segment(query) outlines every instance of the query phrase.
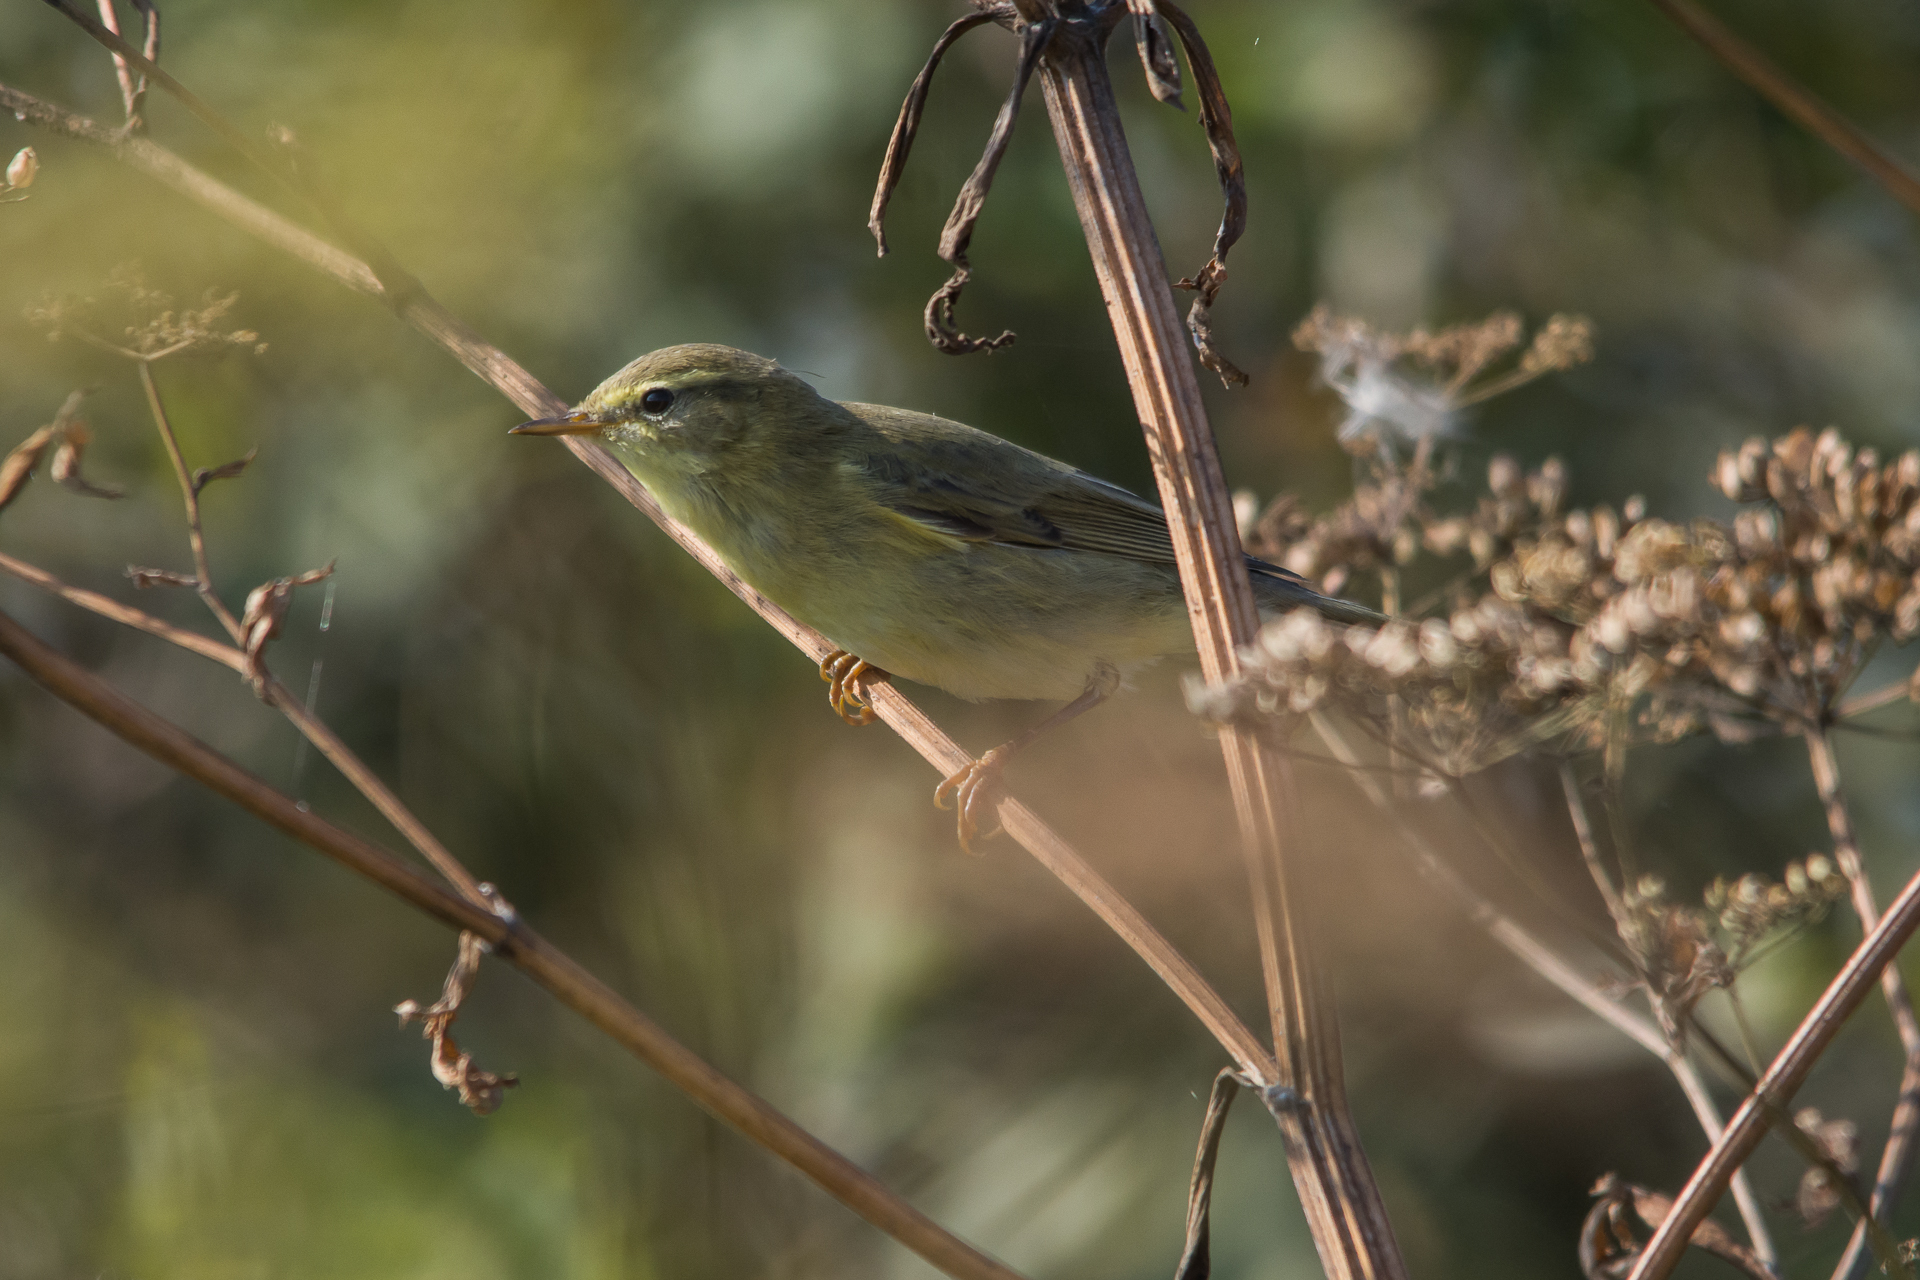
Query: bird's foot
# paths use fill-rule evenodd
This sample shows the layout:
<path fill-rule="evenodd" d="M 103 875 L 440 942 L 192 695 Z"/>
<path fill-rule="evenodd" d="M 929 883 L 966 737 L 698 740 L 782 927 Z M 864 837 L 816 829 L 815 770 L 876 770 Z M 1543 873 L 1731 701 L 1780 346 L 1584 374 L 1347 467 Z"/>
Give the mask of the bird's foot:
<path fill-rule="evenodd" d="M 996 816 L 992 828 L 981 833 L 980 818 L 983 814 L 992 814 L 998 798 L 1007 749 L 1001 746 L 986 753 L 946 779 L 935 789 L 934 802 L 939 809 L 955 809 L 957 813 L 957 835 L 962 848 L 969 854 L 976 854 L 971 844 L 974 838 L 983 834 L 988 838 L 1000 833 L 1003 829 Z"/>
<path fill-rule="evenodd" d="M 877 718 L 865 694 L 865 684 L 889 678 L 887 673 L 844 650 L 835 650 L 822 659 L 819 665 L 820 678 L 830 684 L 829 701 L 836 713 L 849 725 L 862 726 L 871 724 Z"/>

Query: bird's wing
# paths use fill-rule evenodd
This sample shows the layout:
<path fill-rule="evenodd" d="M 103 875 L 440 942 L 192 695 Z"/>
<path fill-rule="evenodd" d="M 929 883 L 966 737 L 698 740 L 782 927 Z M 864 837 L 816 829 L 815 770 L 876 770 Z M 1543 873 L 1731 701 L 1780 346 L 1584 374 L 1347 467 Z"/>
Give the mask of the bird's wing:
<path fill-rule="evenodd" d="M 940 534 L 963 541 L 1100 552 L 1151 563 L 1175 564 L 1174 549 L 1162 508 L 1121 487 L 961 423 L 879 406 L 847 405 L 877 430 L 875 443 L 862 457 L 861 467 L 881 505 Z M 1251 573 L 1305 585 L 1296 574 L 1250 556 L 1246 562 Z"/>

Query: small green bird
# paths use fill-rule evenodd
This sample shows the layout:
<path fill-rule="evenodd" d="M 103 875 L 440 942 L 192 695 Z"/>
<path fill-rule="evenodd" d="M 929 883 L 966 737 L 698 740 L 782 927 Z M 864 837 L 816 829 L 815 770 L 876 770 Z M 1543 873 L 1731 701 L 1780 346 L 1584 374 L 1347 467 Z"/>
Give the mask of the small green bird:
<path fill-rule="evenodd" d="M 745 581 L 839 647 L 820 666 L 835 709 L 852 724 L 872 722 L 861 688 L 891 673 L 968 699 L 1072 699 L 1062 711 L 941 783 L 935 803 L 957 805 L 960 842 L 968 847 L 1005 758 L 1047 729 L 1106 700 L 1127 673 L 1165 655 L 1193 651 L 1193 638 L 1164 513 L 1151 502 L 1060 462 L 952 420 L 886 406 L 831 402 L 772 360 L 721 345 L 689 344 L 643 355 L 605 381 L 566 416 L 523 423 L 512 431 L 524 434 L 598 433 L 669 514 L 688 525 Z M 1247 567 L 1263 614 L 1306 605 L 1341 623 L 1378 623 L 1380 616 L 1360 606 L 1323 596 L 1281 567 L 1248 556 Z"/>

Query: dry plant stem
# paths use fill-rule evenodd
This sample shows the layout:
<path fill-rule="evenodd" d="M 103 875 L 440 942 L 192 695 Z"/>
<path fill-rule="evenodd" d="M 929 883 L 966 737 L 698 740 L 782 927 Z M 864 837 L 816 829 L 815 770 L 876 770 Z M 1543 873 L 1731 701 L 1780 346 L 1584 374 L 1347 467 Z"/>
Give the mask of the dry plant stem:
<path fill-rule="evenodd" d="M 1600 985 L 1492 904 L 1459 875 L 1418 829 L 1406 820 L 1402 812 L 1330 719 L 1318 711 L 1311 715 L 1312 726 L 1366 797 L 1391 823 L 1428 878 L 1456 899 L 1471 920 L 1534 972 L 1663 1062 L 1676 1079 L 1710 1144 L 1720 1138 L 1724 1122 L 1699 1071 L 1685 1055 L 1671 1045 L 1651 1020 L 1638 1016 L 1607 995 Z M 1770 1267 L 1777 1266 L 1777 1253 L 1766 1224 L 1761 1204 L 1743 1168 L 1733 1174 L 1732 1191 L 1755 1254 Z M 1582 841 L 1590 842 L 1590 830 Z"/>
<path fill-rule="evenodd" d="M 1860 695 L 1842 702 L 1835 709 L 1833 715 L 1835 720 L 1842 721 L 1891 704 L 1912 700 L 1911 690 L 1907 682 L 1899 681 L 1869 694 Z"/>
<path fill-rule="evenodd" d="M 155 381 L 152 359 L 141 359 L 138 364 L 142 387 L 179 482 L 186 511 L 189 541 L 195 567 L 197 593 L 217 619 L 237 643 L 244 643 L 244 631 L 239 621 L 223 603 L 214 589 L 207 555 L 197 492 Z"/>
<path fill-rule="evenodd" d="M 1626 908 L 1600 857 L 1589 815 L 1571 764 L 1563 761 L 1558 771 L 1582 857 L 1616 927 L 1624 927 L 1628 919 Z M 1641 1023 L 1660 1047 L 1650 1049 L 1663 1059 L 1686 1095 L 1710 1143 L 1719 1140 L 1724 1121 L 1693 1064 L 1650 1023 Z M 1763 1209 L 1744 1167 L 1733 1174 L 1731 1189 L 1754 1251 L 1769 1268 L 1778 1268 L 1778 1255 L 1765 1224 Z"/>
<path fill-rule="evenodd" d="M 472 876 L 327 725 L 316 717 L 280 682 L 269 674 L 264 686 L 268 701 L 370 801 L 406 839 L 477 907 L 488 903 Z M 92 612 L 156 636 L 245 675 L 248 669 L 245 653 L 94 592 L 72 586 L 37 567 L 0 552 L 0 569 Z"/>
<path fill-rule="evenodd" d="M 1238 649 L 1253 639 L 1257 620 L 1230 500 L 1220 469 L 1187 342 L 1124 137 L 1103 58 L 1107 30 L 1097 18 L 1062 20 L 1039 65 L 1049 114 L 1146 438 L 1168 520 L 1204 676 L 1217 683 L 1238 669 Z M 1250 877 L 1279 1075 L 1274 1083 L 1293 1089 L 1306 1105 L 1274 1112 L 1285 1137 L 1289 1163 L 1323 1267 L 1330 1277 L 1400 1277 L 1406 1271 L 1346 1104 L 1336 1027 L 1298 913 L 1296 875 L 1283 854 L 1280 809 L 1290 786 L 1284 759 L 1248 730 L 1226 729 L 1221 735 Z"/>
<path fill-rule="evenodd" d="M 709 1112 L 794 1166 L 855 1212 L 947 1274 L 967 1280 L 1018 1280 L 1018 1274 L 965 1244 L 758 1097 L 726 1078 L 525 924 L 459 898 L 385 850 L 316 816 L 223 756 L 48 647 L 4 614 L 0 614 L 0 649 L 38 683 L 132 745 L 231 800 L 284 833 L 362 874 L 444 924 L 482 936 L 496 953 L 647 1063 Z"/>
<path fill-rule="evenodd" d="M 245 657 L 240 650 L 179 627 L 93 591 L 72 586 L 35 566 L 0 552 L 0 569 L 88 610 L 169 641 L 187 650 L 228 666 L 237 672 L 244 671 Z"/>
<path fill-rule="evenodd" d="M 1690 0 L 1652 0 L 1653 4 L 1714 55 L 1736 75 L 1785 114 L 1860 167 L 1913 212 L 1920 215 L 1920 179 L 1866 137 L 1848 119 L 1812 93 L 1801 87 L 1758 51 Z"/>
<path fill-rule="evenodd" d="M 998 813 L 1005 828 L 1135 950 L 1202 1022 L 1245 1073 L 1264 1084 L 1274 1083 L 1273 1058 L 1198 971 L 1071 847 L 1022 804 L 1008 800 Z M 387 300 L 379 280 L 366 264 L 189 165 L 169 151 L 143 138 L 124 138 L 86 118 L 0 84 L 0 107 L 66 136 L 106 146 L 120 158 L 190 198 L 232 224 L 360 292 Z M 395 312 L 532 417 L 552 416 L 568 407 L 507 354 L 478 336 L 429 297 L 415 291 L 395 303 Z M 731 590 L 817 663 L 834 647 L 742 582 L 689 530 L 668 518 L 629 472 L 599 443 L 570 435 L 565 443 L 579 458 L 657 524 Z M 891 684 L 872 686 L 875 710 L 945 777 L 972 758 Z"/>
<path fill-rule="evenodd" d="M 476 879 L 399 799 L 343 742 L 276 678 L 269 674 L 262 685 L 263 698 L 288 718 L 310 743 L 331 761 L 343 776 L 382 813 L 398 832 L 476 906 L 488 905 Z M 236 642 L 245 644 L 244 627 L 219 598 L 213 586 L 197 491 L 153 374 L 153 359 L 142 359 L 138 367 L 151 412 L 166 447 L 180 485 L 195 568 L 197 593 Z"/>
<path fill-rule="evenodd" d="M 1624 903 L 1601 859 L 1588 812 L 1580 791 L 1580 786 L 1570 763 L 1562 762 L 1559 774 L 1582 858 L 1611 918 L 1617 926 L 1625 923 L 1628 917 Z"/>
<path fill-rule="evenodd" d="M 1899 1194 L 1914 1157 L 1916 1130 L 1920 1128 L 1920 1023 L 1897 965 L 1889 965 L 1881 975 L 1881 984 L 1906 1056 L 1898 1096 L 1868 1210 L 1883 1221 Z M 1865 871 L 1829 733 L 1814 724 L 1803 731 L 1814 779 L 1826 816 L 1837 862 L 1852 884 L 1852 902 L 1864 930 L 1870 931 L 1878 921 L 1878 909 L 1870 881 Z M 1856 1275 L 1869 1263 L 1867 1224 L 1858 1222 L 1836 1273 L 1836 1280 Z"/>
<path fill-rule="evenodd" d="M 1664 1280 L 1676 1265 L 1693 1230 L 1711 1210 L 1732 1174 L 1750 1155 L 1776 1118 L 1781 1118 L 1816 1061 L 1878 981 L 1920 922 L 1920 874 L 1916 874 L 1904 887 L 1797 1028 L 1676 1199 L 1674 1210 L 1648 1243 L 1629 1280 Z M 1894 1259 L 1896 1245 L 1878 1223 L 1869 1229 L 1880 1239 L 1875 1252 Z"/>

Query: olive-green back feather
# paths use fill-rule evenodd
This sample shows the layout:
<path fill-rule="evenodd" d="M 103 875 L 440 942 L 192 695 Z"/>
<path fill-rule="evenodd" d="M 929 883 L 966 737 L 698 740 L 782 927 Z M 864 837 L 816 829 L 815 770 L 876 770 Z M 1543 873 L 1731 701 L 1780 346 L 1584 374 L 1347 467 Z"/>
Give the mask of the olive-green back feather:
<path fill-rule="evenodd" d="M 875 446 L 861 461 L 877 502 L 940 535 L 966 541 L 1099 552 L 1150 563 L 1177 563 L 1163 509 L 1120 487 L 1002 439 L 957 422 L 884 406 L 850 403 L 844 406 L 876 432 Z M 1262 605 L 1272 608 L 1309 603 L 1339 622 L 1378 622 L 1381 617 L 1357 605 L 1321 596 L 1295 573 L 1248 555 L 1246 562 Z"/>

